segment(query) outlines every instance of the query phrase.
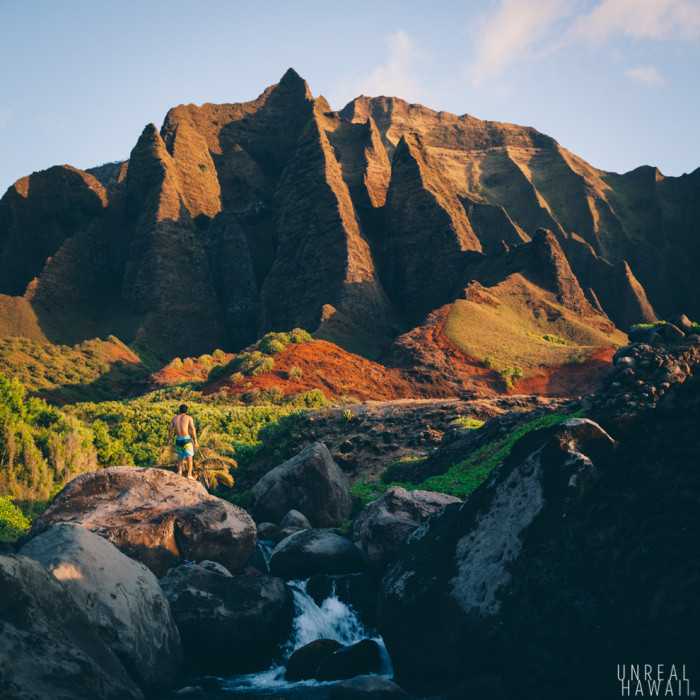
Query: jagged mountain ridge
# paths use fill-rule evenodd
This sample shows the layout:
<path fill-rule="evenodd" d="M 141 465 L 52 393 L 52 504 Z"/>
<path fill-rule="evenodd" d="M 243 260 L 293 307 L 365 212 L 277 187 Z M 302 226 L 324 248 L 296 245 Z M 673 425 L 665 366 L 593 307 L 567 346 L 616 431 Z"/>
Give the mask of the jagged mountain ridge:
<path fill-rule="evenodd" d="M 169 111 L 161 130 L 146 126 L 127 163 L 81 171 L 63 165 L 20 179 L 0 201 L 0 292 L 31 306 L 42 325 L 65 340 L 119 326 L 123 340 L 150 344 L 171 355 L 242 347 L 265 331 L 301 326 L 373 355 L 400 333 L 418 325 L 435 309 L 454 300 L 472 280 L 494 285 L 505 275 L 530 270 L 537 283 L 590 316 L 605 314 L 619 327 L 682 308 L 695 315 L 700 299 L 690 283 L 695 273 L 700 172 L 668 179 L 648 167 L 621 176 L 597 170 L 534 129 L 438 112 L 394 98 L 358 98 L 336 113 L 323 98 L 313 98 L 306 83 L 291 69 L 254 101 L 243 104 L 180 106 Z M 539 227 L 553 232 L 531 242 Z M 546 257 L 548 274 L 537 272 Z"/>

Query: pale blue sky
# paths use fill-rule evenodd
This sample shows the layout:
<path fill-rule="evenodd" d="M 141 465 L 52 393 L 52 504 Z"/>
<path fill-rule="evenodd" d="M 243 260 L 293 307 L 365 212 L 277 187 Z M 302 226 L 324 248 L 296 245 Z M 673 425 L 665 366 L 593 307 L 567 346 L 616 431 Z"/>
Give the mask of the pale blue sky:
<path fill-rule="evenodd" d="M 168 109 L 181 103 L 234 102 L 252 100 L 291 66 L 307 81 L 314 96 L 324 95 L 336 110 L 358 95 L 393 95 L 440 110 L 532 126 L 558 140 L 562 145 L 601 169 L 624 172 L 644 164 L 657 165 L 665 175 L 679 175 L 700 165 L 700 0 L 434 0 L 427 2 L 380 0 L 355 2 L 199 0 L 195 3 L 176 0 L 0 0 L 0 194 L 19 177 L 63 162 L 82 168 L 127 158 L 143 127 L 151 121 L 160 126 Z"/>

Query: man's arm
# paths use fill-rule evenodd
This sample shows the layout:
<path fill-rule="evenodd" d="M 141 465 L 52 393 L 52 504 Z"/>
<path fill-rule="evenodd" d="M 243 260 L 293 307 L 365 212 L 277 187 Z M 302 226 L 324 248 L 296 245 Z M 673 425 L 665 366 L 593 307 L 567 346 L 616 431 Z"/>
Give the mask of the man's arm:
<path fill-rule="evenodd" d="M 195 424 L 193 419 L 190 415 L 190 423 L 192 434 L 194 445 L 196 448 L 198 445 L 196 431 Z"/>
<path fill-rule="evenodd" d="M 173 421 L 172 418 L 169 424 L 168 431 L 168 433 L 169 445 L 172 446 L 172 441 L 173 425 Z"/>

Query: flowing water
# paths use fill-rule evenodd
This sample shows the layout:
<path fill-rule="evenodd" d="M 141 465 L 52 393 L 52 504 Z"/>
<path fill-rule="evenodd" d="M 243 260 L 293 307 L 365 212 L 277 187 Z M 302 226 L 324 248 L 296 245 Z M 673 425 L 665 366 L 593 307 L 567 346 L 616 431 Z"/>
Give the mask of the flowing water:
<path fill-rule="evenodd" d="M 283 698 L 287 700 L 322 700 L 327 698 L 338 681 L 328 682 L 310 681 L 290 682 L 284 680 L 286 662 L 295 650 L 317 639 L 333 639 L 344 645 L 354 644 L 369 637 L 379 644 L 382 654 L 382 676 L 392 677 L 393 673 L 390 660 L 381 637 L 373 630 L 368 630 L 360 621 L 354 609 L 338 599 L 334 589 L 330 597 L 324 600 L 319 607 L 306 591 L 307 581 L 289 581 L 294 596 L 295 614 L 290 638 L 281 651 L 280 658 L 267 670 L 255 673 L 237 675 L 223 678 L 211 676 L 192 678 L 189 684 L 201 688 L 206 699 L 213 700 L 231 700 L 237 698 Z M 260 551 L 268 558 L 271 548 L 260 542 Z"/>

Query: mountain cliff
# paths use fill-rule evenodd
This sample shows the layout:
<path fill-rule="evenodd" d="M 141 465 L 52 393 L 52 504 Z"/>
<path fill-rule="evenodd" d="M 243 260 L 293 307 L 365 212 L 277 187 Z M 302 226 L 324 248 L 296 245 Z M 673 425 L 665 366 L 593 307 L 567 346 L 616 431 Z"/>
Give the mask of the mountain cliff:
<path fill-rule="evenodd" d="M 516 273 L 598 329 L 646 321 L 680 310 L 700 315 L 700 292 L 692 285 L 699 257 L 700 171 L 674 179 L 646 166 L 622 175 L 597 170 L 536 129 L 447 114 L 389 97 L 359 97 L 336 113 L 291 68 L 278 83 L 249 103 L 176 107 L 168 113 L 161 129 L 147 125 L 127 161 L 83 171 L 63 165 L 17 180 L 0 201 L 0 322 L 13 313 L 12 333 L 17 335 L 17 318 L 30 318 L 51 341 L 72 342 L 113 331 L 124 341 L 153 347 L 168 356 L 194 354 L 220 347 L 237 350 L 266 332 L 302 326 L 349 349 L 377 358 L 399 335 L 423 324 L 432 312 L 456 300 L 473 281 L 492 289 Z"/>

